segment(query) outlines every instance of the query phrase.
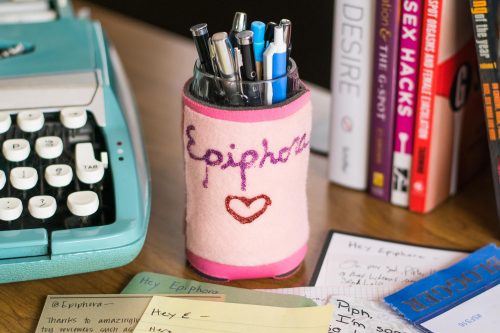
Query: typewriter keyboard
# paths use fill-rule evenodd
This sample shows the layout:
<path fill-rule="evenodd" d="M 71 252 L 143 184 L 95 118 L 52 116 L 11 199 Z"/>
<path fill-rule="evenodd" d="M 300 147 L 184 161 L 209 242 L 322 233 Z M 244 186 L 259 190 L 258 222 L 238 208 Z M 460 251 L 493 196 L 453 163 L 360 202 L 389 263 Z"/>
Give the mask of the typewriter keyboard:
<path fill-rule="evenodd" d="M 115 221 L 114 196 L 111 172 L 104 138 L 91 113 L 82 108 L 71 107 L 55 112 L 23 111 L 13 115 L 0 111 L 0 140 L 1 144 L 0 163 L 0 231 L 43 227 L 48 231 L 109 224 Z"/>

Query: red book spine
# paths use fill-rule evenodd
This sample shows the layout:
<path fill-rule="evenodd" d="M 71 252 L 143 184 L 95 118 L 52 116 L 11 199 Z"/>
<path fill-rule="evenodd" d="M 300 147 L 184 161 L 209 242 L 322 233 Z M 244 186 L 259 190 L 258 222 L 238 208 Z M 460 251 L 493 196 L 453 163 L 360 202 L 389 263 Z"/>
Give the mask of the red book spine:
<path fill-rule="evenodd" d="M 436 70 L 438 58 L 442 5 L 441 1 L 437 0 L 425 0 L 425 4 L 423 16 L 421 48 L 417 102 L 417 107 L 412 165 L 410 195 L 410 210 L 418 212 L 424 212 L 425 208 L 427 189 L 426 190 L 430 153 L 430 149 L 432 126 L 432 121 L 434 109 L 434 99 L 436 92 Z"/>

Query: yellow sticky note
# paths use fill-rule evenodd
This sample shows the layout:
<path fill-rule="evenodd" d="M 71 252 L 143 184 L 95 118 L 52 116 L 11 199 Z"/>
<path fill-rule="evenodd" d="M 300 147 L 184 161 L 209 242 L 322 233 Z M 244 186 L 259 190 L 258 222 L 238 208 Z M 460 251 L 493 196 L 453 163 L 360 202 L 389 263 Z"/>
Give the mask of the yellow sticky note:
<path fill-rule="evenodd" d="M 229 303 L 205 302 L 193 300 L 176 299 L 157 296 L 154 296 L 133 332 L 190 333 L 216 333 L 220 332 L 255 333 L 324 333 L 328 331 L 329 323 L 333 312 L 332 305 L 302 308 L 285 308 L 243 304 Z"/>
<path fill-rule="evenodd" d="M 111 294 L 107 295 L 48 295 L 36 329 L 35 333 L 83 332 L 132 332 L 151 300 L 153 295 L 138 295 Z M 179 297 L 200 300 L 223 301 L 224 301 L 224 295 L 205 294 L 199 295 L 194 295 L 168 295 L 174 297 Z"/>

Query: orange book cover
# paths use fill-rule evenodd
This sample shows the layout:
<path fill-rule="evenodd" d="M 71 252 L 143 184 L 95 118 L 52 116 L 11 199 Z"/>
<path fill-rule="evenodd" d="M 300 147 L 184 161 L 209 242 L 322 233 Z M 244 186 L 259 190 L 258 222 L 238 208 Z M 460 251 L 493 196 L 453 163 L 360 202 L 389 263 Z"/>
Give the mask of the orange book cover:
<path fill-rule="evenodd" d="M 410 210 L 424 213 L 433 209 L 457 191 L 457 186 L 460 182 L 468 180 L 484 166 L 487 160 L 487 153 L 481 102 L 481 98 L 472 26 L 467 1 L 443 0 L 426 0 L 423 26 L 420 77 L 418 96 L 414 150 L 411 180 L 410 203 Z"/>

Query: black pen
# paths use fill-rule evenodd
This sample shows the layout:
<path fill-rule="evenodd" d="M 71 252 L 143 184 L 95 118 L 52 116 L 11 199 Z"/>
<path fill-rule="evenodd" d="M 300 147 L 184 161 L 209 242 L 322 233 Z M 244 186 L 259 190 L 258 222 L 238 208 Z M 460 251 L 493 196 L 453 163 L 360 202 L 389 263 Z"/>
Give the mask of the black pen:
<path fill-rule="evenodd" d="M 284 38 L 287 48 L 287 58 L 286 62 L 288 69 L 290 66 L 289 61 L 291 53 L 292 47 L 291 41 L 292 27 L 292 23 L 290 20 L 286 19 L 281 19 L 280 24 L 283 28 Z"/>
<path fill-rule="evenodd" d="M 267 48 L 272 41 L 273 43 L 274 37 L 274 29 L 277 25 L 276 23 L 271 21 L 266 24 L 266 29 L 264 37 L 265 43 L 265 47 Z"/>
<path fill-rule="evenodd" d="M 255 81 L 257 78 L 255 58 L 253 44 L 253 32 L 249 30 L 245 30 L 237 34 L 236 37 L 239 49 L 240 49 L 242 57 L 242 65 L 243 69 L 241 71 L 242 80 L 247 81 Z"/>
<path fill-rule="evenodd" d="M 237 46 L 236 35 L 238 33 L 246 29 L 247 21 L 247 14 L 243 12 L 236 12 L 233 20 L 232 27 L 229 33 L 229 39 L 233 47 Z"/>
<path fill-rule="evenodd" d="M 261 96 L 259 84 L 257 82 L 257 75 L 255 57 L 253 43 L 253 32 L 249 30 L 238 33 L 236 36 L 241 54 L 242 61 L 241 74 L 242 80 L 246 82 L 243 85 L 244 90 L 243 91 L 247 98 L 247 103 L 253 106 L 261 104 Z"/>
<path fill-rule="evenodd" d="M 214 68 L 213 68 L 211 59 L 210 54 L 208 42 L 209 37 L 207 25 L 206 23 L 203 23 L 192 26 L 190 30 L 192 33 L 194 42 L 197 50 L 200 63 L 202 70 L 207 73 L 213 75 L 215 74 Z"/>

